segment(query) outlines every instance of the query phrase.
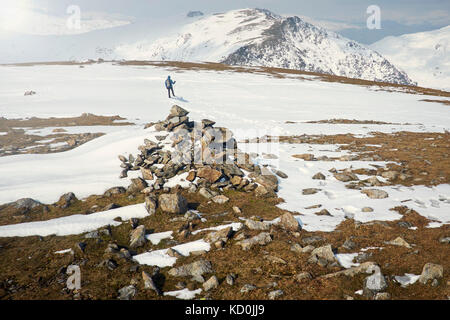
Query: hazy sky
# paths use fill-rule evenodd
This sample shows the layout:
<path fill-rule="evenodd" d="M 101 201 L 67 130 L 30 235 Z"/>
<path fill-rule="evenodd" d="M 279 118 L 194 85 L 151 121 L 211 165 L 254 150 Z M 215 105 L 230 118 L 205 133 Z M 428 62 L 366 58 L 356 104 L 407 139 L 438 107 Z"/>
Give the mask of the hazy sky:
<path fill-rule="evenodd" d="M 300 0 L 228 0 L 224 1 L 204 0 L 63 0 L 0 0 L 2 7 L 15 6 L 21 2 L 25 3 L 35 11 L 58 16 L 65 15 L 69 5 L 78 5 L 84 13 L 89 12 L 99 12 L 120 14 L 133 17 L 137 20 L 150 19 L 158 20 L 185 14 L 191 10 L 200 10 L 206 14 L 247 7 L 265 8 L 279 14 L 306 16 L 319 21 L 335 22 L 342 23 L 334 25 L 336 30 L 346 36 L 362 42 L 369 43 L 388 35 L 395 35 L 436 29 L 450 24 L 450 0 Z M 370 30 L 365 27 L 368 15 L 365 11 L 369 5 L 378 5 L 381 10 L 381 30 Z"/>

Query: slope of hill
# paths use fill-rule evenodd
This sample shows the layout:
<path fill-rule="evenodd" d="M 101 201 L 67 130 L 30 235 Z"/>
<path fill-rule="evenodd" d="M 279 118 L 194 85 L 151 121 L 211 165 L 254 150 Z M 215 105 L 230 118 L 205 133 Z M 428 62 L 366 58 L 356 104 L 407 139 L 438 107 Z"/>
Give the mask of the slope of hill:
<path fill-rule="evenodd" d="M 422 86 L 428 86 L 443 89 L 450 89 L 450 26 L 448 26 L 437 30 L 404 35 L 397 37 L 389 36 L 369 46 L 383 55 L 396 65 L 406 72 Z"/>
<path fill-rule="evenodd" d="M 128 59 L 222 62 L 233 65 L 265 66 L 295 69 L 331 74 L 355 78 L 405 84 L 414 84 L 407 74 L 399 70 L 381 55 L 356 42 L 345 38 L 335 33 L 313 25 L 297 17 L 281 17 L 267 10 L 259 9 L 242 9 L 214 15 L 200 19 L 183 27 L 177 35 L 160 39 L 156 41 L 142 41 L 132 44 L 118 46 L 115 51 L 119 56 Z"/>

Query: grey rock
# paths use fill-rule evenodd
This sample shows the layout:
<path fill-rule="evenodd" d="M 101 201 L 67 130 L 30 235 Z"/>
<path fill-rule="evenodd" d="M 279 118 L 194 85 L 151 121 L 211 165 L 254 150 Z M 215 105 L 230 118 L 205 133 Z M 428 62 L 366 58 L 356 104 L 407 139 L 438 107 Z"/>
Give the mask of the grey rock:
<path fill-rule="evenodd" d="M 236 276 L 233 274 L 227 274 L 226 279 L 225 279 L 228 285 L 232 286 L 234 285 Z"/>
<path fill-rule="evenodd" d="M 156 213 L 157 205 L 157 201 L 155 197 L 147 196 L 145 198 L 145 207 L 147 211 L 150 215 L 152 215 Z"/>
<path fill-rule="evenodd" d="M 119 294 L 118 299 L 123 300 L 130 300 L 134 297 L 137 292 L 136 288 L 132 285 L 130 285 L 120 289 L 118 292 Z"/>
<path fill-rule="evenodd" d="M 175 194 L 163 194 L 159 196 L 159 205 L 162 211 L 165 212 L 175 214 L 183 214 L 187 211 L 188 207 L 188 205 L 187 201 L 182 195 L 178 193 L 173 193 Z"/>
<path fill-rule="evenodd" d="M 146 232 L 145 227 L 144 225 L 140 225 L 133 230 L 130 235 L 130 246 L 131 248 L 135 248 L 143 246 L 146 242 L 145 233 Z"/>
<path fill-rule="evenodd" d="M 268 297 L 270 300 L 274 300 L 279 297 L 283 295 L 285 293 L 281 290 L 277 290 L 269 292 Z"/>
<path fill-rule="evenodd" d="M 257 287 L 251 284 L 245 284 L 245 286 L 244 284 L 240 290 L 241 293 L 247 293 L 256 289 Z"/>
<path fill-rule="evenodd" d="M 313 188 L 305 188 L 307 189 L 303 189 L 302 192 L 303 195 L 311 195 L 316 193 L 320 191 L 321 191 L 321 189 Z"/>
<path fill-rule="evenodd" d="M 205 291 L 208 291 L 212 289 L 216 289 L 219 285 L 219 282 L 216 276 L 212 276 L 212 277 L 207 280 L 207 281 L 203 283 L 203 287 Z"/>
<path fill-rule="evenodd" d="M 280 217 L 280 220 L 278 224 L 281 227 L 286 230 L 295 232 L 301 230 L 301 226 L 297 219 L 291 214 L 292 213 L 287 212 Z"/>
<path fill-rule="evenodd" d="M 271 242 L 272 238 L 270 234 L 266 232 L 263 232 L 251 238 L 247 239 L 245 239 L 236 243 L 236 244 L 241 246 L 243 250 L 250 250 L 253 246 L 258 245 L 265 245 Z"/>
<path fill-rule="evenodd" d="M 213 273 L 211 262 L 203 259 L 202 259 L 192 263 L 175 268 L 170 269 L 168 273 L 169 275 L 178 277 L 195 276 L 199 275 L 201 276 L 204 274 Z"/>
<path fill-rule="evenodd" d="M 386 198 L 389 196 L 387 192 L 383 190 L 375 189 L 366 189 L 361 191 L 362 193 L 366 194 L 369 198 L 374 199 L 381 199 Z"/>
<path fill-rule="evenodd" d="M 423 268 L 422 272 L 419 278 L 419 282 L 425 285 L 428 281 L 443 278 L 443 274 L 444 270 L 442 265 L 435 264 L 433 263 L 426 263 Z"/>
<path fill-rule="evenodd" d="M 320 236 L 308 236 L 310 237 L 305 237 L 301 240 L 303 244 L 309 245 L 313 244 L 317 242 L 321 242 L 325 239 Z"/>
<path fill-rule="evenodd" d="M 326 179 L 325 175 L 324 175 L 320 172 L 316 173 L 312 178 L 312 179 L 317 180 L 324 180 Z"/>
<path fill-rule="evenodd" d="M 262 221 L 257 221 L 250 219 L 246 219 L 244 223 L 250 230 L 258 230 L 265 231 L 269 230 L 271 225 L 269 223 Z"/>

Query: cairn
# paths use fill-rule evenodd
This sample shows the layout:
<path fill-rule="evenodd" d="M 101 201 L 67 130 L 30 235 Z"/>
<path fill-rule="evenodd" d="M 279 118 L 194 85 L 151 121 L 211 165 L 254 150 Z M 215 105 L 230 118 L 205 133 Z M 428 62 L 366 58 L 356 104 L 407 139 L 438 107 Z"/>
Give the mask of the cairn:
<path fill-rule="evenodd" d="M 189 120 L 188 111 L 174 104 L 165 120 L 148 124 L 145 128 L 153 128 L 153 140 L 145 139 L 144 144 L 138 147 L 139 153 L 135 158 L 131 153 L 127 159 L 124 155 L 119 156 L 123 170 L 119 177 L 123 178 L 128 176 L 128 171 L 141 171 L 142 179 L 134 179 L 128 190 L 140 189 L 145 193 L 150 193 L 156 190 L 170 192 L 170 188 L 164 187 L 165 183 L 176 176 L 187 173 L 185 180 L 189 182 L 189 192 L 198 192 L 205 197 L 210 198 L 225 190 L 240 190 L 246 192 L 255 191 L 258 196 L 274 196 L 278 189 L 278 178 L 266 167 L 261 167 L 252 163 L 249 155 L 240 151 L 231 131 L 222 127 L 214 127 L 215 122 L 207 119 L 197 122 Z M 147 181 L 154 181 L 151 185 L 147 186 Z"/>

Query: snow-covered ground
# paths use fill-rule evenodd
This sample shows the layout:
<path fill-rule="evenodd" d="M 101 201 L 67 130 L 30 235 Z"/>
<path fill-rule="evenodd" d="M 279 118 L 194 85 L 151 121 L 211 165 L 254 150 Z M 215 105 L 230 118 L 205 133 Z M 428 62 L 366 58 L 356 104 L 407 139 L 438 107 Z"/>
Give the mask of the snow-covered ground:
<path fill-rule="evenodd" d="M 266 135 L 288 135 L 354 133 L 366 135 L 373 131 L 393 132 L 402 130 L 425 132 L 442 132 L 450 127 L 448 105 L 420 101 L 425 96 L 396 92 L 376 91 L 372 88 L 313 80 L 279 79 L 259 74 L 206 71 L 174 71 L 173 69 L 149 66 L 120 66 L 108 64 L 97 64 L 84 67 L 66 66 L 0 67 L 0 114 L 5 118 L 76 116 L 86 112 L 102 115 L 120 115 L 138 124 L 136 126 L 114 127 L 103 136 L 72 150 L 60 153 L 39 155 L 33 154 L 0 157 L 0 204 L 26 197 L 30 197 L 48 203 L 56 201 L 63 193 L 72 191 L 80 198 L 93 194 L 101 194 L 109 187 L 129 184 L 129 179 L 118 179 L 120 171 L 118 154 L 135 154 L 143 139 L 152 135 L 152 129 L 143 130 L 143 123 L 165 119 L 171 106 L 175 103 L 189 110 L 191 120 L 212 119 L 217 125 L 230 128 L 238 139 Z M 327 171 L 332 168 L 367 167 L 371 162 L 307 162 L 293 158 L 292 154 L 306 153 L 336 155 L 335 146 L 292 145 L 282 144 L 279 148 L 278 168 L 288 174 L 289 179 L 281 179 L 279 196 L 285 199 L 282 208 L 303 213 L 300 217 L 306 229 L 330 231 L 349 215 L 362 222 L 378 219 L 391 220 L 398 219 L 399 215 L 389 209 L 406 199 L 413 199 L 409 204 L 420 213 L 436 221 L 435 226 L 450 222 L 449 208 L 450 186 L 442 185 L 432 188 L 421 187 L 407 188 L 384 187 L 390 198 L 379 200 L 370 199 L 358 191 L 346 189 L 343 183 L 335 180 Z M 310 120 L 322 120 L 334 118 L 382 121 L 396 123 L 409 123 L 412 125 L 318 124 L 303 123 Z M 163 82 L 169 73 L 177 82 L 174 92 L 183 98 L 168 100 Z M 334 216 L 317 216 L 303 208 L 320 203 Z M 323 190 L 315 195 L 303 196 L 301 190 L 312 186 Z M 311 180 L 312 175 L 320 171 L 328 177 L 325 181 Z M 360 208 L 367 206 L 375 208 L 374 213 L 361 213 Z M 22 96 L 25 90 L 33 90 L 38 93 L 33 96 Z M 86 127 L 84 131 L 99 132 L 97 127 Z M 286 120 L 298 123 L 286 124 Z"/>
<path fill-rule="evenodd" d="M 389 36 L 369 46 L 380 53 L 393 63 L 404 71 L 415 81 L 421 86 L 438 88 L 439 89 L 450 90 L 450 25 L 437 30 L 401 35 L 403 36 Z"/>

